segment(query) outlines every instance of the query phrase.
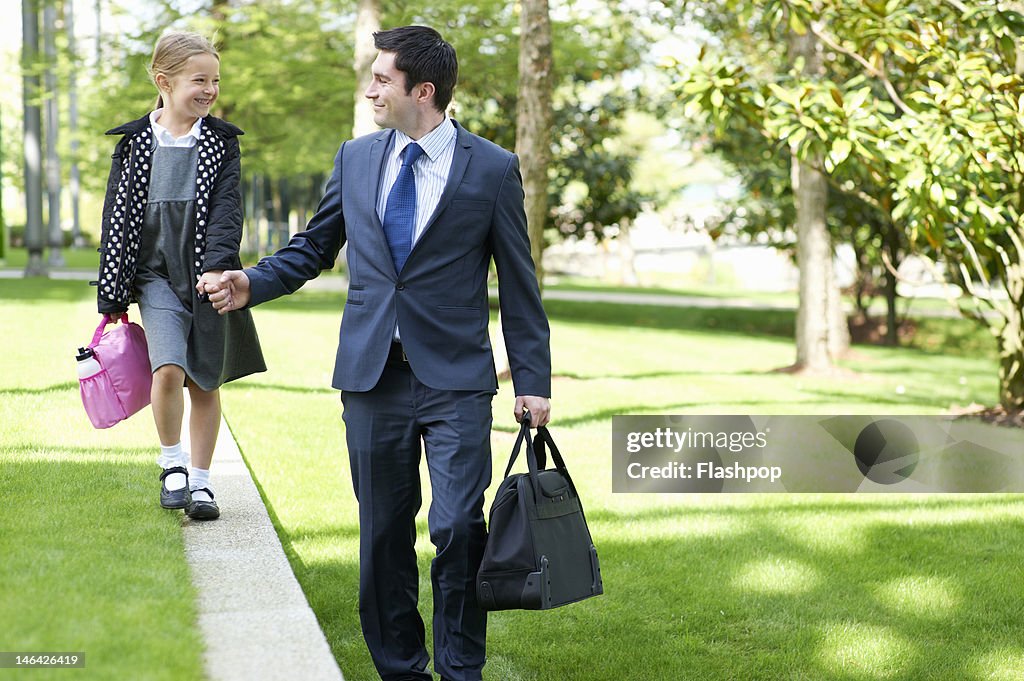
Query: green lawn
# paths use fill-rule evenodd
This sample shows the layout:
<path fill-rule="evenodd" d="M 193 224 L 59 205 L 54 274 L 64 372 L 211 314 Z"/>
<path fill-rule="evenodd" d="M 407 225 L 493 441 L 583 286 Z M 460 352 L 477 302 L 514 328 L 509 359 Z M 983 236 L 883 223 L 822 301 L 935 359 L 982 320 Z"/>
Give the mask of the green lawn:
<path fill-rule="evenodd" d="M 78 249 L 67 248 L 60 251 L 66 263 L 62 269 L 98 270 L 99 258 L 96 246 Z M 0 259 L 0 267 L 23 269 L 28 262 L 28 254 L 25 248 L 10 248 L 4 259 Z M 48 262 L 49 254 L 49 248 L 43 254 L 44 262 Z"/>
<path fill-rule="evenodd" d="M 0 329 L 6 345 L 0 359 L 0 578 L 0 647 L 5 651 L 86 652 L 85 670 L 43 669 L 16 672 L 0 669 L 0 678 L 173 680 L 202 678 L 202 643 L 196 625 L 195 594 L 184 555 L 180 513 L 164 511 L 157 505 L 157 440 L 149 409 L 108 431 L 95 431 L 89 423 L 78 396 L 73 349 L 89 340 L 97 322 L 93 290 L 83 282 L 0 281 L 3 314 Z"/>
<path fill-rule="evenodd" d="M 606 596 L 545 613 L 507 612 L 490 616 L 488 681 L 665 679 L 1009 679 L 1024 676 L 1024 649 L 1019 638 L 1024 518 L 1024 496 L 688 495 L 611 494 L 611 415 L 632 413 L 940 414 L 955 405 L 993 401 L 996 392 L 995 362 L 986 337 L 960 320 L 938 320 L 927 336 L 933 346 L 955 337 L 968 342 L 967 350 L 946 353 L 859 347 L 844 365 L 858 373 L 852 379 L 810 379 L 771 372 L 793 361 L 792 313 L 655 308 L 550 301 L 555 372 L 553 430 L 581 491 L 603 566 Z M 293 566 L 348 680 L 375 679 L 360 633 L 357 612 L 358 529 L 337 394 L 329 386 L 342 299 L 338 294 L 303 292 L 254 311 L 270 371 L 224 388 L 225 413 L 269 507 Z M 514 433 L 511 388 L 505 383 L 495 400 L 495 477 L 503 470 Z M 419 528 L 421 612 L 429 623 L 431 551 L 424 520 L 430 491 L 426 485 Z"/>
<path fill-rule="evenodd" d="M 678 283 L 675 278 L 666 274 L 651 279 L 658 282 L 645 285 L 631 286 L 609 283 L 594 279 L 573 276 L 551 275 L 546 286 L 553 290 L 593 292 L 674 295 L 703 298 L 740 299 L 768 305 L 797 305 L 798 300 L 796 292 L 767 292 L 742 288 L 728 283 L 704 285 L 690 281 L 687 285 Z M 901 317 L 907 314 L 914 316 L 924 312 L 949 311 L 953 309 L 947 300 L 940 298 L 901 298 L 898 302 L 898 309 Z M 64 269 L 95 270 L 98 266 L 98 254 L 93 246 L 80 249 L 63 249 L 62 254 L 66 262 Z M 0 260 L 0 267 L 23 269 L 27 261 L 27 251 L 23 248 L 9 249 L 6 259 Z M 879 296 L 874 299 L 871 311 L 873 315 L 884 316 L 884 299 Z M 345 271 L 344 260 L 338 262 L 335 270 L 321 276 L 334 276 Z M 243 261 L 248 266 L 258 261 L 259 256 L 243 254 Z M 852 300 L 847 297 L 847 304 L 852 305 Z"/>
<path fill-rule="evenodd" d="M 960 320 L 934 320 L 922 348 L 958 341 L 955 353 L 859 347 L 844 364 L 858 373 L 852 379 L 810 379 L 771 372 L 793 360 L 792 313 L 605 305 L 549 301 L 553 329 L 555 434 L 581 491 L 602 562 L 607 595 L 547 613 L 507 612 L 490 616 L 487 681 L 738 679 L 1011 679 L 1024 677 L 1024 647 L 1019 636 L 1023 555 L 1024 497 L 1016 495 L 932 496 L 611 494 L 610 416 L 627 413 L 941 413 L 956 405 L 993 401 L 997 387 L 991 341 Z M 183 554 L 179 515 L 156 506 L 155 434 L 147 411 L 109 431 L 93 431 L 79 405 L 71 352 L 88 338 L 96 320 L 90 289 L 80 282 L 0 281 L 8 346 L 0 363 L 0 524 L 2 649 L 85 650 L 87 671 L 32 671 L 33 678 L 202 678 L 195 603 Z M 336 294 L 303 292 L 254 311 L 270 371 L 224 388 L 225 414 L 261 489 L 293 566 L 348 681 L 375 679 L 360 633 L 356 608 L 358 530 L 337 393 L 329 388 L 342 297 Z M 514 433 L 511 389 L 505 383 L 495 400 L 495 477 L 502 471 Z M 423 617 L 429 622 L 429 545 L 424 518 L 430 491 L 425 488 L 419 543 Z"/>

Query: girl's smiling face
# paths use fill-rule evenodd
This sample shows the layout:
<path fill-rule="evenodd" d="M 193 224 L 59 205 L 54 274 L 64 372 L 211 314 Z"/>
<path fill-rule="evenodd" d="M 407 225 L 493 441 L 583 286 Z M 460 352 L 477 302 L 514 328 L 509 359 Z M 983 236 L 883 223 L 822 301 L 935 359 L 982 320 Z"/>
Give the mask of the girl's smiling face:
<path fill-rule="evenodd" d="M 163 74 L 157 75 L 157 83 L 161 90 L 166 108 L 178 115 L 191 118 L 206 117 L 219 94 L 219 59 L 211 54 L 204 53 L 190 56 L 183 69 L 176 75 L 169 78 Z"/>

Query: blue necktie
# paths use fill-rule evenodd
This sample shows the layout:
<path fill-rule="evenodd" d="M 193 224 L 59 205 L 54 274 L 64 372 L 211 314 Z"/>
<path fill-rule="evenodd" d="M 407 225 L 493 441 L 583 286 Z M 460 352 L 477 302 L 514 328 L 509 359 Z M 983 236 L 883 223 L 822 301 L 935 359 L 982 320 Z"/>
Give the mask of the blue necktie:
<path fill-rule="evenodd" d="M 396 272 L 401 272 L 411 250 L 416 210 L 416 189 L 412 165 L 424 151 L 416 142 L 407 145 L 402 152 L 402 165 L 387 200 L 383 223 L 384 232 L 390 249 Z"/>

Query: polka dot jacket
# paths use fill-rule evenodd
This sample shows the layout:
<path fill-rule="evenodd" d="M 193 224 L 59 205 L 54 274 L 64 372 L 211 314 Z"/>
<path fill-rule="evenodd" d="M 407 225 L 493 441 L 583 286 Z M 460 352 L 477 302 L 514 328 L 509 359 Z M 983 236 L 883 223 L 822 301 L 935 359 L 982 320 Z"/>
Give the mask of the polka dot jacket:
<path fill-rule="evenodd" d="M 155 143 L 148 115 L 108 131 L 108 135 L 124 135 L 114 150 L 103 208 L 99 274 L 97 299 L 99 313 L 115 313 L 125 311 L 133 300 L 132 292 L 141 242 L 140 238 L 147 200 L 151 161 Z M 192 270 L 197 281 L 203 272 L 240 268 L 239 251 L 242 227 L 240 180 L 240 152 L 237 137 L 243 133 L 238 127 L 212 116 L 203 119 L 198 155 L 196 181 L 195 250 Z"/>

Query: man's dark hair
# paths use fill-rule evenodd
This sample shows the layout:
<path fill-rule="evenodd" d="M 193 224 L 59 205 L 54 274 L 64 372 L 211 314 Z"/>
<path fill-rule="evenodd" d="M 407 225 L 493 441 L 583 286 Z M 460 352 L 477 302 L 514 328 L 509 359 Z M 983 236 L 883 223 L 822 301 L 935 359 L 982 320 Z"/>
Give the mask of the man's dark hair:
<path fill-rule="evenodd" d="M 443 39 L 436 30 L 423 26 L 406 26 L 373 33 L 376 50 L 395 52 L 395 67 L 404 73 L 406 78 L 406 92 L 408 95 L 417 84 L 429 82 L 435 86 L 434 104 L 439 111 L 443 113 L 450 103 L 458 75 L 458 63 L 454 47 Z"/>

